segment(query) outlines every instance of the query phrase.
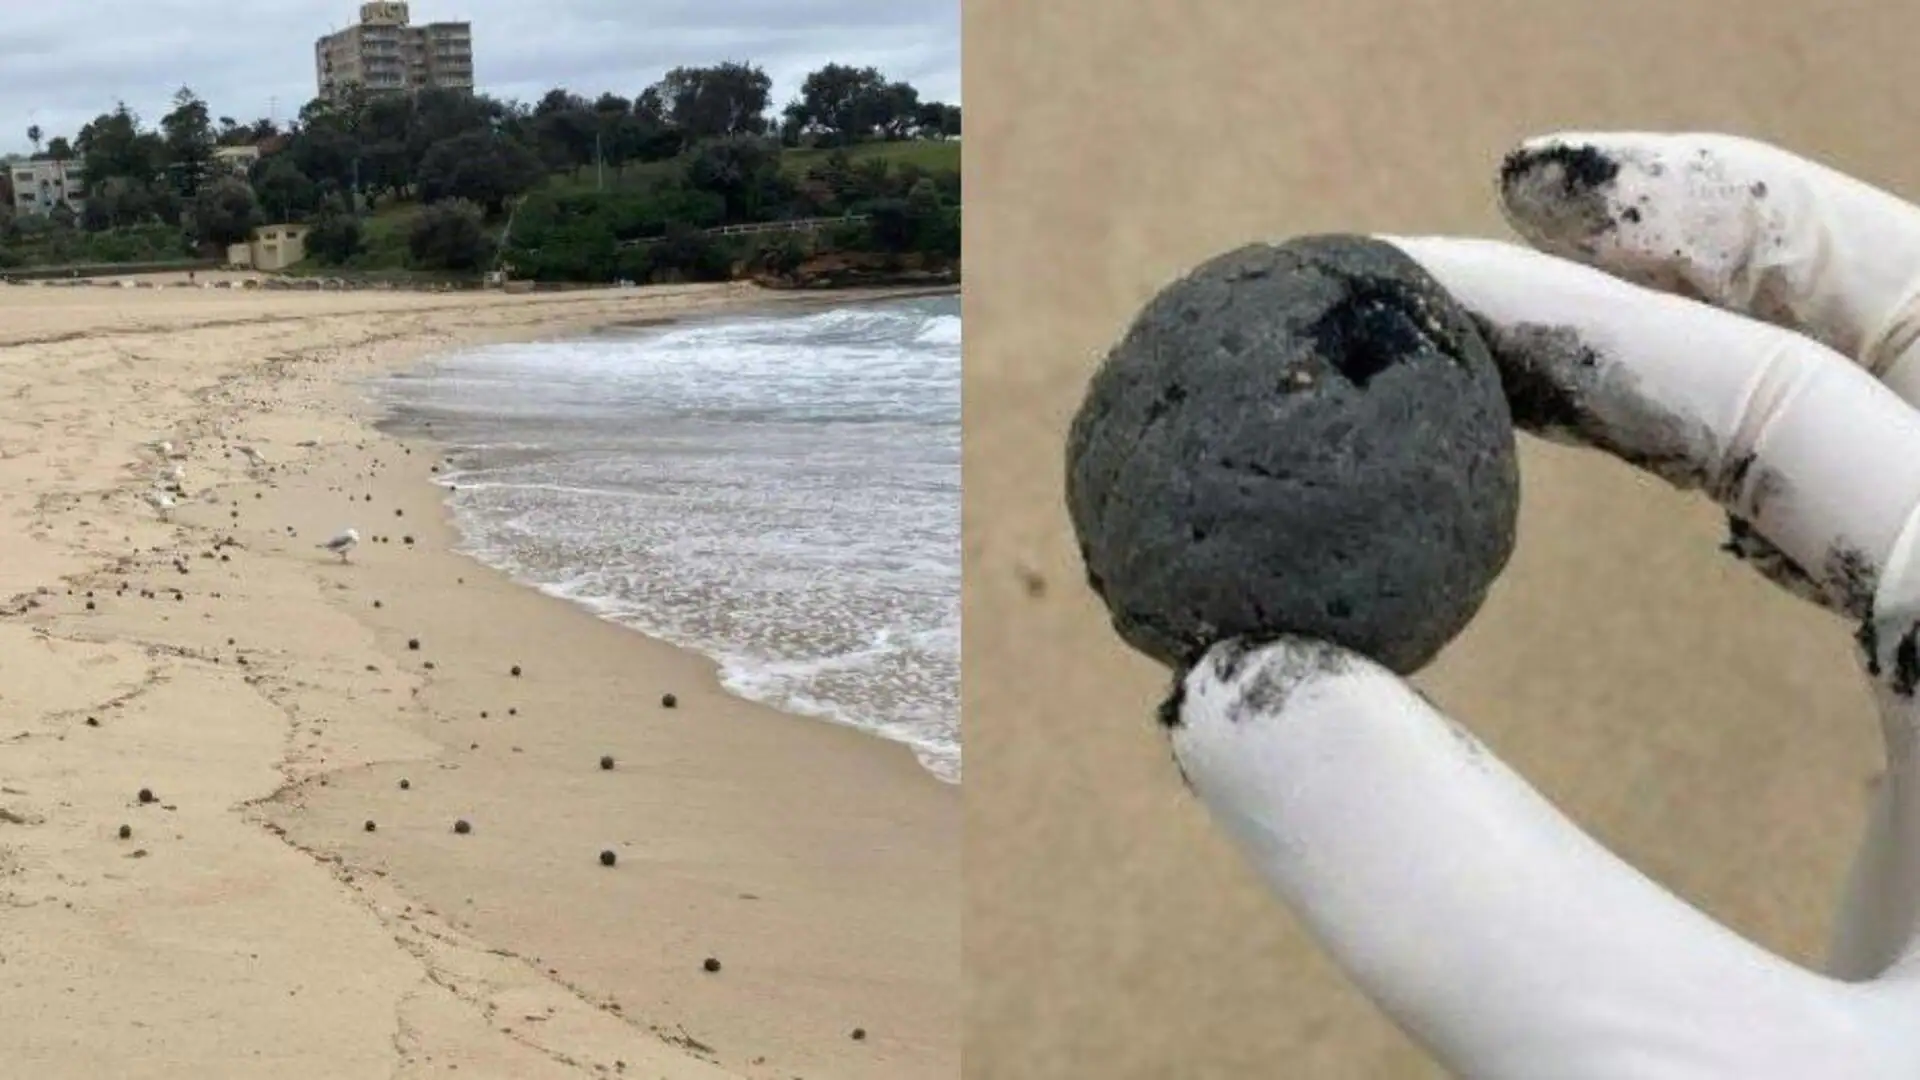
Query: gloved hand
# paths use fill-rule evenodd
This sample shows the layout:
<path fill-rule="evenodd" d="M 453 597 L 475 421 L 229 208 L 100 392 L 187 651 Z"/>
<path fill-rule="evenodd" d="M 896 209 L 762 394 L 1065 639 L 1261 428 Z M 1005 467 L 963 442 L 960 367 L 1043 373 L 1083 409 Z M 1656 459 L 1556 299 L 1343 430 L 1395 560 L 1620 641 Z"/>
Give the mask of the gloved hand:
<path fill-rule="evenodd" d="M 1365 658 L 1309 639 L 1220 643 L 1181 678 L 1161 714 L 1185 779 L 1270 885 L 1375 1002 L 1456 1074 L 1479 1078 L 1920 1078 L 1920 540 L 1920 208 L 1769 145 L 1715 135 L 1597 134 L 1533 139 L 1509 157 L 1500 177 L 1504 212 L 1532 248 L 1482 240 L 1385 238 L 1416 258 L 1484 324 L 1520 427 L 1545 437 L 1599 449 L 1717 501 L 1730 515 L 1732 549 L 1791 590 L 1844 616 L 1882 713 L 1888 771 L 1845 894 L 1828 972 L 1806 971 L 1740 938 L 1607 852 L 1412 688 Z"/>

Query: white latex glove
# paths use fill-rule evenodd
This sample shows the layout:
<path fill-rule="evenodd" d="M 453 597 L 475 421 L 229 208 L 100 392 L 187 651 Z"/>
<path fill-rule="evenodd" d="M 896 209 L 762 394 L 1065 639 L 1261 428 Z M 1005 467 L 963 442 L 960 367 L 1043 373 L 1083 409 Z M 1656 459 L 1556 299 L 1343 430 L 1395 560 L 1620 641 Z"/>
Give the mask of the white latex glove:
<path fill-rule="evenodd" d="M 1843 904 L 1829 972 L 1805 971 L 1737 936 L 1604 850 L 1416 691 L 1369 660 L 1313 640 L 1220 644 L 1181 678 L 1161 714 L 1185 779 L 1268 882 L 1376 1003 L 1458 1075 L 1483 1078 L 1920 1078 L 1920 662 L 1920 533 L 1920 348 L 1920 209 L 1823 167 L 1760 143 L 1709 135 L 1598 134 L 1533 139 L 1508 159 L 1500 185 L 1507 217 L 1535 249 L 1484 240 L 1389 238 L 1441 281 L 1487 327 L 1520 425 L 1548 437 L 1600 449 L 1718 501 L 1731 515 L 1735 550 L 1794 591 L 1845 616 L 1882 712 L 1888 771 Z"/>

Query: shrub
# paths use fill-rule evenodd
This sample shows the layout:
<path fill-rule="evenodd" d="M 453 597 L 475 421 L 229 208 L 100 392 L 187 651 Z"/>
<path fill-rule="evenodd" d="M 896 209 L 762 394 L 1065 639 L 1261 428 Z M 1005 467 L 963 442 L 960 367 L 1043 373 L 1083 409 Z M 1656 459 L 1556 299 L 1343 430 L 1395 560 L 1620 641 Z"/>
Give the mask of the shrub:
<path fill-rule="evenodd" d="M 408 253 L 415 268 L 461 272 L 476 271 L 489 264 L 493 254 L 493 246 L 483 226 L 483 212 L 479 206 L 466 200 L 449 199 L 422 208 L 412 223 L 408 235 Z"/>
<path fill-rule="evenodd" d="M 810 245 L 799 233 L 788 232 L 775 235 L 759 243 L 748 263 L 754 268 L 784 277 L 793 275 L 811 254 Z"/>
<path fill-rule="evenodd" d="M 305 245 L 307 252 L 320 262 L 332 265 L 343 265 L 364 250 L 364 235 L 359 218 L 347 213 L 328 212 L 315 219 L 306 238 Z"/>
<path fill-rule="evenodd" d="M 726 248 L 713 237 L 683 225 L 675 224 L 668 227 L 665 237 L 648 246 L 645 281 L 724 281 L 731 277 L 731 257 Z"/>
<path fill-rule="evenodd" d="M 854 221 L 839 223 L 831 227 L 828 233 L 829 246 L 838 250 L 859 250 L 869 248 L 873 242 L 873 232 L 869 222 Z"/>

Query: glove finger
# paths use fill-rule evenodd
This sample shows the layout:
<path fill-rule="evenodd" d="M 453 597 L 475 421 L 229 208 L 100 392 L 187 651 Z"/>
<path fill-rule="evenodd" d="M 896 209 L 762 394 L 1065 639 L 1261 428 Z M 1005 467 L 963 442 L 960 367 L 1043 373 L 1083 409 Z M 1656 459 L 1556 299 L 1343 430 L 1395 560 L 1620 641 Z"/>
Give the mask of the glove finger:
<path fill-rule="evenodd" d="M 1503 213 L 1524 239 L 1543 251 L 1598 267 L 1632 282 L 1692 297 L 1802 333 L 1855 360 L 1889 384 L 1905 400 L 1920 405 L 1920 207 L 1835 170 L 1763 142 L 1717 134 L 1562 133 L 1529 140 L 1507 156 L 1500 176 Z"/>
<path fill-rule="evenodd" d="M 1330 645 L 1290 637 L 1262 645 L 1230 641 L 1215 647 L 1183 676 L 1161 714 L 1185 780 L 1267 883 L 1376 1003 L 1457 1075 L 1534 1080 L 1541 1077 L 1865 1075 L 1872 1053 L 1856 1044 L 1851 989 L 1795 967 L 1739 937 L 1649 880 L 1581 831 L 1476 740 L 1384 668 Z"/>
<path fill-rule="evenodd" d="M 1597 270 L 1516 245 L 1480 240 L 1391 238 L 1475 314 L 1499 365 L 1517 426 L 1549 438 L 1600 449 L 1684 488 L 1703 490 L 1738 520 L 1747 548 L 1762 540 L 1776 562 L 1835 610 L 1863 619 L 1871 609 L 1881 572 L 1920 503 L 1920 415 L 1863 370 L 1812 340 L 1770 325 L 1627 282 Z"/>

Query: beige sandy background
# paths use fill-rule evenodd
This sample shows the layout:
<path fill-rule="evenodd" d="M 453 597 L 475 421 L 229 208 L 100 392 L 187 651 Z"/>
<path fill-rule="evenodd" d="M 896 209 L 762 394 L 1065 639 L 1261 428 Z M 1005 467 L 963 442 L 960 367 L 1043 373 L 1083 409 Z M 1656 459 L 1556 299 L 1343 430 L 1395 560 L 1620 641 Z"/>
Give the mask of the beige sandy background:
<path fill-rule="evenodd" d="M 959 1072 L 959 792 L 922 771 L 905 749 L 840 727 L 786 716 L 723 694 L 710 664 L 509 582 L 452 552 L 430 442 L 384 437 L 354 382 L 467 343 L 555 335 L 590 325 L 746 309 L 780 301 L 746 288 L 712 287 L 521 296 L 10 286 L 0 299 L 0 1076 L 44 1078 L 643 1078 L 944 1078 Z M 172 441 L 186 492 L 169 522 L 142 501 L 159 464 L 145 444 Z M 314 547 L 349 523 L 366 538 L 347 566 Z M 254 446 L 269 465 L 251 469 L 238 446 Z"/>
<path fill-rule="evenodd" d="M 1896 190 L 1920 194 L 1920 88 L 1911 68 L 1920 10 L 1910 5 L 1547 0 L 1323 3 L 967 0 L 965 19 L 968 102 L 966 356 L 967 1075 L 984 1078 L 1407 1077 L 1433 1074 L 1420 1053 L 1383 1023 L 1241 867 L 1178 783 L 1150 714 L 1166 675 L 1122 649 L 1081 580 L 1061 502 L 1061 437 L 1091 367 L 1153 291 L 1196 262 L 1246 240 L 1328 229 L 1504 235 L 1490 186 L 1501 153 L 1523 135 L 1564 128 L 1718 129 L 1772 139 Z M 1421 682 L 1493 747 L 1617 850 L 1738 929 L 1802 961 L 1817 958 L 1878 760 L 1875 726 L 1840 624 L 1776 594 L 1718 552 L 1719 516 L 1605 460 L 1528 441 L 1520 551 L 1479 621 Z"/>

